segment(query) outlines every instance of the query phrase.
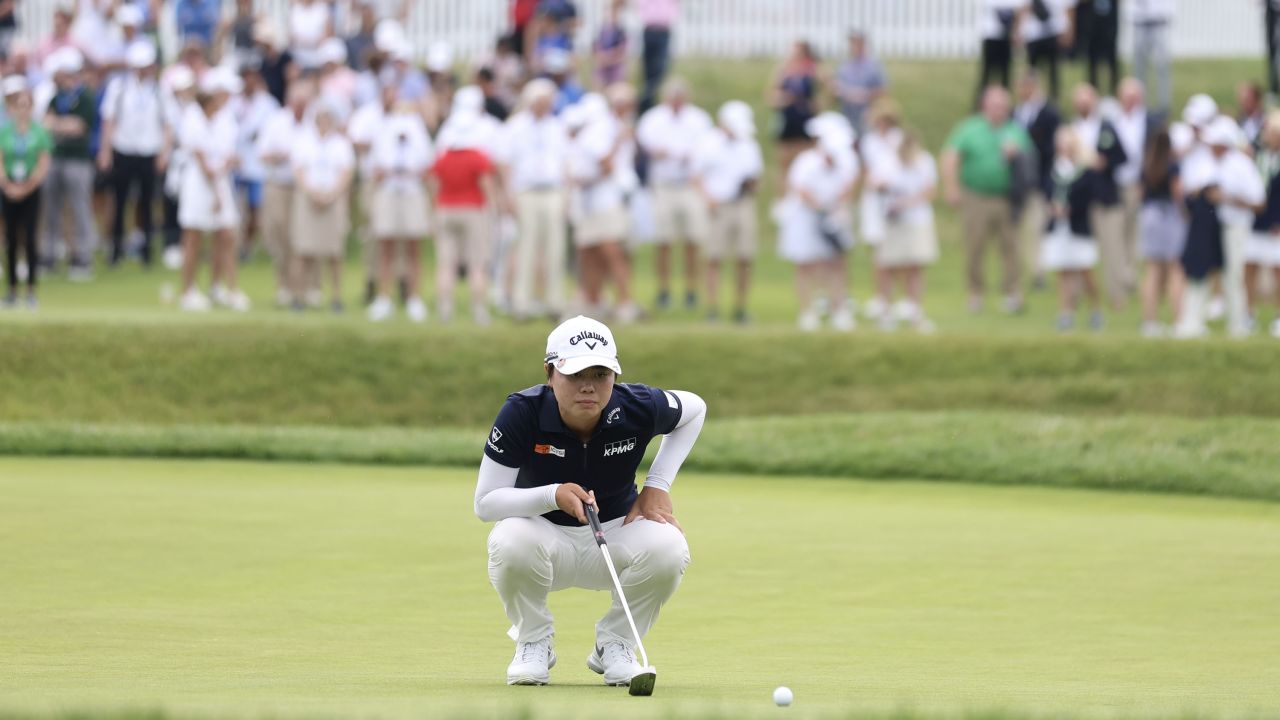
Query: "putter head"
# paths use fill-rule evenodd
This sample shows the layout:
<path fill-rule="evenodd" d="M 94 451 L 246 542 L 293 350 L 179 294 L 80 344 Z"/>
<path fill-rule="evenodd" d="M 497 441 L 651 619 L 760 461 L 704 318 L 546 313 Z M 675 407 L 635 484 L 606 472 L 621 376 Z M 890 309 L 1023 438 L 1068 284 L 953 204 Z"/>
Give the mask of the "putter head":
<path fill-rule="evenodd" d="M 630 681 L 628 692 L 633 696 L 651 696 L 653 692 L 656 682 L 656 669 L 652 666 L 643 667 L 641 672 L 633 677 Z"/>

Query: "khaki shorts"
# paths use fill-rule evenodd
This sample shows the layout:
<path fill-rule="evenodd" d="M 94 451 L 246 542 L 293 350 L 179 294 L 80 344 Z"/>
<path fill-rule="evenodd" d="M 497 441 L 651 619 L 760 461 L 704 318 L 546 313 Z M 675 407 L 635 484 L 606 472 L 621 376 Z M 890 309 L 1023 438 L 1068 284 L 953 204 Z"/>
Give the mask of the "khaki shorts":
<path fill-rule="evenodd" d="M 489 263 L 491 226 L 488 208 L 441 208 L 438 212 L 435 245 L 437 253 L 436 261 L 439 267 L 450 269 L 453 274 L 459 271 L 464 263 L 472 271 L 487 269 Z"/>
<path fill-rule="evenodd" d="M 698 245 L 704 244 L 709 232 L 708 210 L 705 203 L 695 190 L 690 185 L 657 185 L 653 190 L 655 231 L 657 244 L 669 244 L 682 239 Z"/>
<path fill-rule="evenodd" d="M 729 256 L 739 260 L 753 260 L 757 253 L 758 222 L 754 197 L 747 197 L 718 206 L 711 216 L 711 228 L 704 249 L 706 257 L 711 260 L 719 260 Z"/>
<path fill-rule="evenodd" d="M 625 206 L 594 213 L 581 219 L 575 226 L 574 241 L 576 246 L 580 248 L 594 247 L 609 242 L 623 242 L 630 236 L 630 216 Z"/>
<path fill-rule="evenodd" d="M 296 256 L 314 258 L 338 258 L 344 254 L 346 236 L 349 230 L 349 203 L 343 197 L 326 207 L 316 205 L 302 193 L 297 193 L 294 198 L 292 224 L 292 248 Z"/>
<path fill-rule="evenodd" d="M 423 239 L 430 231 L 430 212 L 426 190 L 419 185 L 409 188 L 388 187 L 384 185 L 373 190 L 369 221 L 372 237 L 376 239 Z"/>

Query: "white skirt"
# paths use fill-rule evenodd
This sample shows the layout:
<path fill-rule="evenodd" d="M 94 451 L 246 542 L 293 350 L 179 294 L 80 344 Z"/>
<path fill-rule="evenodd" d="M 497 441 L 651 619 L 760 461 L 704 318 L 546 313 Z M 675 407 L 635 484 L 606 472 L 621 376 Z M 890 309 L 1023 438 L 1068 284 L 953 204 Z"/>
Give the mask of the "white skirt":
<path fill-rule="evenodd" d="M 215 212 L 214 206 L 215 188 L 210 185 L 196 161 L 190 159 L 184 168 L 178 202 L 179 206 L 178 221 L 182 229 L 206 232 L 236 228 L 240 220 L 233 190 L 232 180 L 229 174 L 219 177 L 215 190 L 221 203 Z"/>
<path fill-rule="evenodd" d="M 1270 267 L 1280 266 L 1280 236 L 1273 235 L 1268 233 L 1255 233 L 1250 235 L 1244 246 L 1244 258 L 1246 263 Z"/>
<path fill-rule="evenodd" d="M 848 213 L 841 211 L 827 216 L 825 232 L 822 216 L 793 198 L 784 201 L 778 209 L 779 236 L 778 251 L 780 257 L 792 263 L 807 264 L 835 259 L 847 253 L 854 246 Z M 833 232 L 838 237 L 838 241 L 830 236 Z"/>
<path fill-rule="evenodd" d="M 1099 253 L 1096 242 L 1088 238 L 1072 235 L 1064 223 L 1060 223 L 1059 227 L 1045 237 L 1041 248 L 1040 261 L 1042 269 L 1053 272 L 1085 270 L 1093 268 L 1098 263 Z"/>

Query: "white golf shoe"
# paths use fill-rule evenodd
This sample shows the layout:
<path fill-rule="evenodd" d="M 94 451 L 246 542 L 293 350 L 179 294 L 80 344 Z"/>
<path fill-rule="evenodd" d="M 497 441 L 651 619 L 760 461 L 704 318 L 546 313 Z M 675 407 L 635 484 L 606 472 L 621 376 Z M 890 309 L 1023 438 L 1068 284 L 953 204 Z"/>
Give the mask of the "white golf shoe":
<path fill-rule="evenodd" d="M 549 670 L 556 665 L 556 658 L 552 646 L 552 638 L 548 637 L 536 642 L 518 642 L 513 659 L 507 670 L 507 685 L 547 685 L 550 679 Z"/>
<path fill-rule="evenodd" d="M 381 322 L 389 319 L 395 313 L 395 308 L 390 299 L 385 297 L 380 296 L 370 305 L 367 311 L 367 315 L 368 319 L 374 322 Z"/>
<path fill-rule="evenodd" d="M 427 306 L 420 297 L 414 297 L 409 299 L 406 305 L 406 314 L 411 322 L 420 324 L 426 322 L 428 315 Z"/>
<path fill-rule="evenodd" d="M 641 673 L 643 669 L 636 659 L 634 652 L 631 647 L 617 640 L 605 642 L 594 649 L 587 659 L 587 665 L 593 672 L 604 675 L 604 684 L 614 686 L 628 686 L 632 678 Z"/>
<path fill-rule="evenodd" d="M 179 304 L 181 310 L 187 312 L 206 312 L 210 310 L 211 306 L 210 299 L 194 287 L 182 295 Z"/>

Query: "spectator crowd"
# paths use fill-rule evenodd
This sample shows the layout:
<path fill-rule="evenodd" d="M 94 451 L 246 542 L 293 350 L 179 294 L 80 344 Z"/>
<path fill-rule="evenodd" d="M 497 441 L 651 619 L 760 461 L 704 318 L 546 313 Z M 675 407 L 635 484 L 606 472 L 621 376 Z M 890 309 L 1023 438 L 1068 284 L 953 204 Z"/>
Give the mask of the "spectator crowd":
<path fill-rule="evenodd" d="M 1280 119 L 1266 115 L 1262 88 L 1242 84 L 1236 117 L 1198 94 L 1173 123 L 1168 48 L 1173 2 L 1132 0 L 1137 77 L 1123 76 L 1116 55 L 1118 0 L 980 0 L 981 64 L 975 114 L 958 124 L 936 160 L 908 124 L 864 32 L 849 33 L 847 55 L 829 73 L 809 43 L 797 42 L 768 85 L 765 101 L 777 115 L 775 197 L 761 198 L 765 168 L 754 111 L 740 100 L 704 111 L 688 84 L 668 72 L 680 0 L 612 0 L 589 45 L 580 48 L 579 11 L 572 0 L 511 0 L 510 27 L 485 58 L 464 66 L 444 40 L 416 48 L 406 32 L 416 5 L 408 0 L 293 0 L 279 25 L 248 0 L 175 0 L 180 45 L 163 64 L 155 26 L 164 0 L 84 0 L 56 11 L 51 35 L 30 47 L 0 32 L 4 61 L 0 162 L 8 304 L 35 307 L 39 275 L 64 269 L 71 280 L 90 280 L 99 249 L 108 269 L 133 259 L 182 270 L 177 303 L 183 311 L 248 310 L 252 301 L 239 287 L 238 266 L 260 245 L 273 261 L 277 306 L 345 312 L 343 284 L 348 237 L 358 237 L 364 253 L 364 312 L 379 323 L 402 311 L 413 322 L 453 320 L 456 283 L 465 282 L 471 320 L 488 325 L 495 310 L 521 321 L 581 312 L 626 322 L 679 305 L 744 324 L 760 235 L 757 207 L 766 203 L 778 228 L 778 255 L 794 265 L 801 329 L 853 330 L 861 316 L 884 328 L 935 329 L 924 311 L 926 270 L 940 255 L 933 208 L 938 195 L 961 212 L 970 311 L 984 312 L 986 249 L 999 249 L 1004 311 L 1023 311 L 1026 287 L 1058 281 L 1059 330 L 1071 330 L 1083 308 L 1090 328 L 1140 294 L 1144 336 L 1200 337 L 1213 317 L 1225 315 L 1231 335 L 1249 334 L 1257 308 L 1280 282 Z M 632 259 L 637 237 L 656 243 L 657 296 L 651 310 L 634 297 Z M 860 309 L 849 296 L 851 251 L 857 241 L 871 248 L 875 290 Z M 1088 82 L 1064 91 L 1060 65 L 1074 58 L 1086 64 Z M 422 242 L 434 242 L 433 298 L 424 297 Z M 628 84 L 631 57 L 639 56 L 640 83 Z M 644 31 L 632 38 L 626 16 L 633 11 Z"/>

